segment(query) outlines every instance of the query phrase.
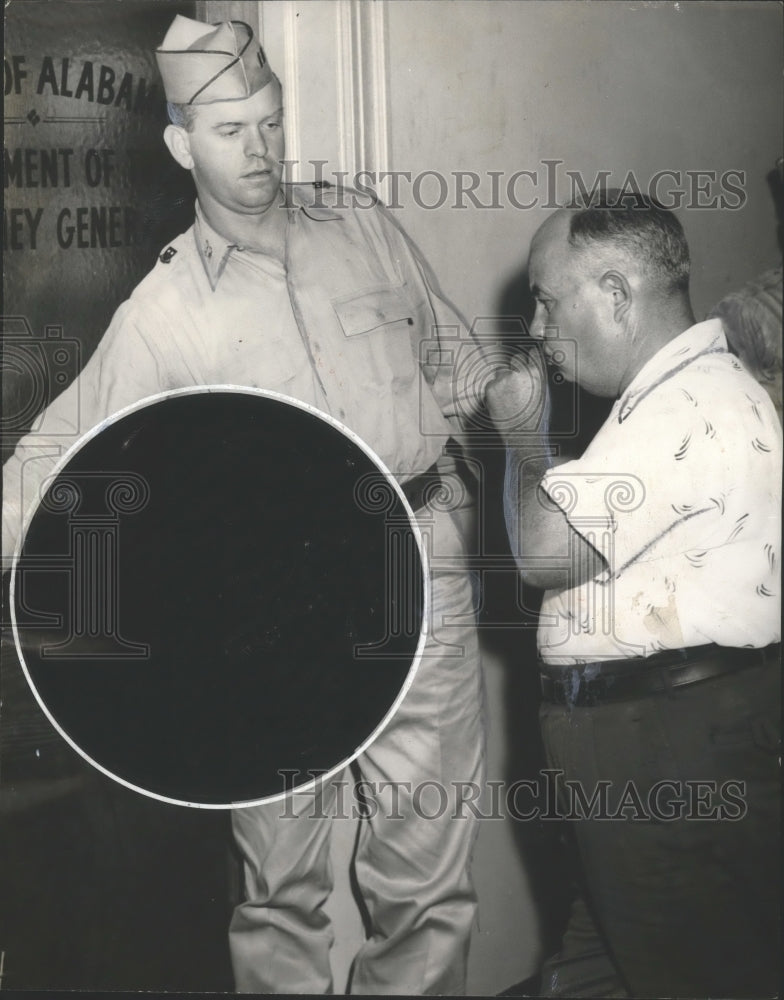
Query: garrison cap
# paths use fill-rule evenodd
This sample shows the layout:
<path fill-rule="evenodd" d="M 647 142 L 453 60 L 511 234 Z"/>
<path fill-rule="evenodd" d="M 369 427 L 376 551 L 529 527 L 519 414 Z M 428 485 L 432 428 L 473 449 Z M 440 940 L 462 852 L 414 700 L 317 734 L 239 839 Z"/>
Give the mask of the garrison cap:
<path fill-rule="evenodd" d="M 268 84 L 274 77 L 260 44 L 255 40 L 251 27 L 242 21 L 226 21 L 213 25 L 177 15 L 156 52 L 156 58 L 163 81 L 167 101 L 174 104 L 196 105 L 247 98 Z"/>

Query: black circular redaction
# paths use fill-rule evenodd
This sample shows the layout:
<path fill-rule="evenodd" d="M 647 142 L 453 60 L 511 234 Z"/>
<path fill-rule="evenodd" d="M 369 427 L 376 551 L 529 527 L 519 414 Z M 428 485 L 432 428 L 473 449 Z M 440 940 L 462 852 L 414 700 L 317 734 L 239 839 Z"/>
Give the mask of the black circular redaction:
<path fill-rule="evenodd" d="M 389 719 L 416 670 L 424 612 L 423 562 L 409 509 L 370 451 L 339 424 L 285 397 L 259 391 L 216 388 L 172 392 L 120 416 L 83 441 L 48 486 L 29 525 L 12 577 L 16 640 L 31 687 L 55 726 L 82 755 L 109 775 L 142 792 L 178 803 L 215 807 L 258 802 L 311 783 L 316 773 L 334 771 L 364 749 Z"/>

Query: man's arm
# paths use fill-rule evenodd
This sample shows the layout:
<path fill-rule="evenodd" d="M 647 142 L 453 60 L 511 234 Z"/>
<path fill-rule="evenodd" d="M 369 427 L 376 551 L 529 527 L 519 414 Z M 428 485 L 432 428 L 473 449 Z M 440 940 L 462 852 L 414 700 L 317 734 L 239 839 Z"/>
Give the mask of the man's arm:
<path fill-rule="evenodd" d="M 380 219 L 387 238 L 392 246 L 401 275 L 414 298 L 425 304 L 429 322 L 412 330 L 412 348 L 419 358 L 423 374 L 440 409 L 453 428 L 464 449 L 468 450 L 463 431 L 482 404 L 475 382 L 469 376 L 481 369 L 480 358 L 482 347 L 473 334 L 472 328 L 460 311 L 444 294 L 430 265 L 412 239 L 407 235 L 391 212 L 379 203 L 374 210 Z"/>
<path fill-rule="evenodd" d="M 152 310 L 145 310 L 143 316 L 129 301 L 119 308 L 94 353 L 83 370 L 70 386 L 50 404 L 36 423 L 37 427 L 20 440 L 13 455 L 3 465 L 3 503 L 2 546 L 3 570 L 8 569 L 26 516 L 59 460 L 82 436 L 119 410 L 167 388 L 166 366 L 155 345 L 162 333 L 160 321 Z"/>
<path fill-rule="evenodd" d="M 525 582 L 542 589 L 561 590 L 571 588 L 592 578 L 608 567 L 604 557 L 570 526 L 563 511 L 549 499 L 541 485 L 542 479 L 553 464 L 547 438 L 549 407 L 543 359 L 538 352 L 525 358 L 518 355 L 512 368 L 501 371 L 487 388 L 485 400 L 489 412 L 506 446 L 507 462 L 504 495 L 505 516 L 512 552 Z"/>

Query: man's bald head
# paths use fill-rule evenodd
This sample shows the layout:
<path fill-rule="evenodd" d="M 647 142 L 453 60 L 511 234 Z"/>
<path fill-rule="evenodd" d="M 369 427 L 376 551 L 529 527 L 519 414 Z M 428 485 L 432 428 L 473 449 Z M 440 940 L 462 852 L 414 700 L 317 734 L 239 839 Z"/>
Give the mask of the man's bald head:
<path fill-rule="evenodd" d="M 689 254 L 682 228 L 672 214 L 649 201 L 636 198 L 633 206 L 607 191 L 599 204 L 567 206 L 548 218 L 535 235 L 528 260 L 529 282 L 538 306 L 530 327 L 532 337 L 545 341 L 544 354 L 560 367 L 563 375 L 598 395 L 617 396 L 651 355 L 694 322 L 688 297 Z M 552 342 L 573 341 L 576 354 L 570 362 Z"/>
<path fill-rule="evenodd" d="M 616 267 L 638 274 L 649 291 L 668 297 L 688 294 L 690 267 L 689 249 L 682 227 L 675 215 L 643 195 L 623 195 L 617 191 L 602 192 L 602 197 L 586 203 L 574 203 L 561 211 L 567 218 L 554 221 L 554 226 L 564 227 L 567 242 L 579 260 L 593 266 Z"/>

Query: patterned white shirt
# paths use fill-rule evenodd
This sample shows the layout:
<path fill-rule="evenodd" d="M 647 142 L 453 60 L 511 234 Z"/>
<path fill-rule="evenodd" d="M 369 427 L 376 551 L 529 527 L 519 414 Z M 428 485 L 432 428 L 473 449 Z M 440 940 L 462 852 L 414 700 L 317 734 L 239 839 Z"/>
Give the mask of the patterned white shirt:
<path fill-rule="evenodd" d="M 763 647 L 780 639 L 780 587 L 782 428 L 768 395 L 729 351 L 720 320 L 715 319 L 692 326 L 651 358 L 615 404 L 607 420 L 581 458 L 548 471 L 541 485 L 563 511 L 572 527 L 604 556 L 608 569 L 578 587 L 545 593 L 538 634 L 540 656 L 547 663 L 564 664 L 649 655 L 661 650 L 712 643 L 736 647 Z"/>

